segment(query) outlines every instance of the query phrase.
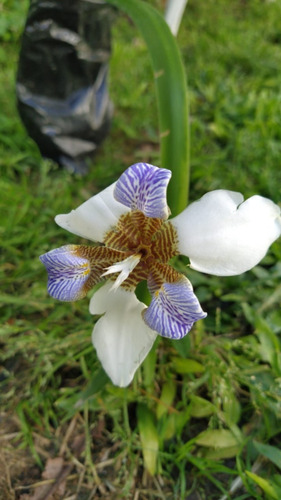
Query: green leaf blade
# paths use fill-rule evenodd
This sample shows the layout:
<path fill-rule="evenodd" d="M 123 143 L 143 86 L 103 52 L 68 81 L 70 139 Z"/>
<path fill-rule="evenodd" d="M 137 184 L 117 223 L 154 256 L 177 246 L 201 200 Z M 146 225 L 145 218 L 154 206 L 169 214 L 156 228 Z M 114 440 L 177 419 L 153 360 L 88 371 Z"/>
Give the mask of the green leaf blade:
<path fill-rule="evenodd" d="M 165 21 L 156 9 L 145 3 L 138 0 L 107 0 L 113 5 L 129 15 L 140 31 L 147 45 L 152 63 L 156 88 L 156 95 L 158 104 L 161 154 L 161 167 L 171 169 L 173 174 L 168 190 L 169 205 L 174 216 L 186 207 L 188 199 L 189 179 L 189 134 L 186 78 L 184 68 L 176 41 Z"/>
<path fill-rule="evenodd" d="M 157 470 L 157 464 L 159 445 L 159 439 L 158 434 L 155 423 L 154 416 L 150 409 L 146 406 L 140 403 L 137 408 L 137 416 L 143 455 L 145 467 L 151 475 L 155 474 Z"/>

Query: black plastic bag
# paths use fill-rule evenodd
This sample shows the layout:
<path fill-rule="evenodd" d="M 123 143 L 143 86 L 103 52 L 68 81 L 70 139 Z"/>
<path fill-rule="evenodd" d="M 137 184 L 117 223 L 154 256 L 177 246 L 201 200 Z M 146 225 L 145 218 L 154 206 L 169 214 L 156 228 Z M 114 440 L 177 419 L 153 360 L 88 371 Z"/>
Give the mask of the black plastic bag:
<path fill-rule="evenodd" d="M 108 62 L 111 54 L 111 41 L 110 30 L 116 11 L 103 1 L 87 0 L 33 0 L 31 3 L 23 36 L 17 78 L 16 88 L 18 108 L 22 120 L 29 134 L 36 142 L 43 156 L 53 159 L 70 170 L 81 172 L 85 167 L 84 160 L 93 154 L 98 146 L 108 133 L 112 114 L 112 106 L 109 99 L 107 87 Z"/>

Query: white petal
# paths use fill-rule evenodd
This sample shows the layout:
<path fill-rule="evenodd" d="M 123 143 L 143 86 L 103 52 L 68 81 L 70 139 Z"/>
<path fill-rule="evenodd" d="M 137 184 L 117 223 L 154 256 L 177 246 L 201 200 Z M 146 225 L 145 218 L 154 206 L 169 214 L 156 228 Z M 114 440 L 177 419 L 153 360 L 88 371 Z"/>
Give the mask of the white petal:
<path fill-rule="evenodd" d="M 146 306 L 137 299 L 135 294 L 120 288 L 115 292 L 110 291 L 111 283 L 106 283 L 103 287 L 98 290 L 92 298 L 90 304 L 90 312 L 93 314 L 101 314 L 105 313 L 97 322 L 93 330 L 92 336 L 92 340 L 104 369 L 111 379 L 114 384 L 125 388 L 132 380 L 136 371 L 151 349 L 157 334 L 146 325 L 143 320 L 141 314 Z"/>
<path fill-rule="evenodd" d="M 281 234 L 281 221 L 280 208 L 270 200 L 256 195 L 243 202 L 243 196 L 239 193 L 223 190 L 217 190 L 206 194 L 198 201 L 193 203 L 171 221 L 177 230 L 179 241 L 178 249 L 180 253 L 189 257 L 192 268 L 199 271 L 222 276 L 241 274 L 255 266 L 265 255 L 269 247 Z"/>
<path fill-rule="evenodd" d="M 115 226 L 119 218 L 123 214 L 131 210 L 114 199 L 113 193 L 116 183 L 116 182 L 110 186 L 85 202 L 76 209 L 67 214 L 56 215 L 55 219 L 56 223 L 63 228 L 74 234 L 93 241 L 102 242 L 104 238 L 105 233 Z"/>
<path fill-rule="evenodd" d="M 119 275 L 112 286 L 111 286 L 110 290 L 115 290 L 127 279 L 129 275 L 137 265 L 139 262 L 141 258 L 141 254 L 135 254 L 137 255 L 132 255 L 122 261 L 116 263 L 108 267 L 106 272 L 105 272 L 100 276 L 104 276 L 115 273 L 120 273 Z"/>

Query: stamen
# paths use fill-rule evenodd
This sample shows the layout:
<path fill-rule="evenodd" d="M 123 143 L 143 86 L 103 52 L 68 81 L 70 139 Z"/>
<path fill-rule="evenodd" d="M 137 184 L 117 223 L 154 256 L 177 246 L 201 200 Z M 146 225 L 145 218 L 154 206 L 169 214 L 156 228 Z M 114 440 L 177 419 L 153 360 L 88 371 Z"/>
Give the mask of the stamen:
<path fill-rule="evenodd" d="M 108 270 L 100 276 L 104 276 L 115 273 L 120 273 L 119 275 L 113 284 L 110 290 L 117 290 L 120 285 L 127 279 L 129 275 L 141 260 L 141 254 L 136 254 L 130 256 L 127 258 L 106 268 Z"/>

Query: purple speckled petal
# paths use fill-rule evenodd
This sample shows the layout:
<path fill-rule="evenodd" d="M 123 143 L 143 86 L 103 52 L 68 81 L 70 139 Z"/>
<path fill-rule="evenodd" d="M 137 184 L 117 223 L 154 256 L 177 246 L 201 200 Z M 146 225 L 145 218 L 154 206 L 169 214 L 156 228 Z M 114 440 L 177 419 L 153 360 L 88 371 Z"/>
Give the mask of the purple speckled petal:
<path fill-rule="evenodd" d="M 132 210 L 140 210 L 148 217 L 167 219 L 170 212 L 167 205 L 166 194 L 167 188 L 171 175 L 171 171 L 159 168 L 149 164 L 143 163 L 138 163 L 129 167 L 121 176 L 117 182 L 115 187 L 114 194 L 115 199 Z"/>
<path fill-rule="evenodd" d="M 40 260 L 46 267 L 48 274 L 48 292 L 52 297 L 62 301 L 74 301 L 84 297 L 87 292 L 84 286 L 89 277 L 90 269 L 90 262 L 86 259 L 76 254 L 76 250 L 80 247 L 76 245 L 67 245 L 62 247 L 52 250 L 40 256 Z"/>
<path fill-rule="evenodd" d="M 197 298 L 193 292 L 192 284 L 183 276 L 181 280 L 175 283 L 164 283 L 158 291 L 154 293 L 151 304 L 143 313 L 143 317 L 146 324 L 152 329 L 158 332 L 161 336 L 173 339 L 180 339 L 188 333 L 197 320 L 205 318 L 207 314 L 203 311 Z"/>

